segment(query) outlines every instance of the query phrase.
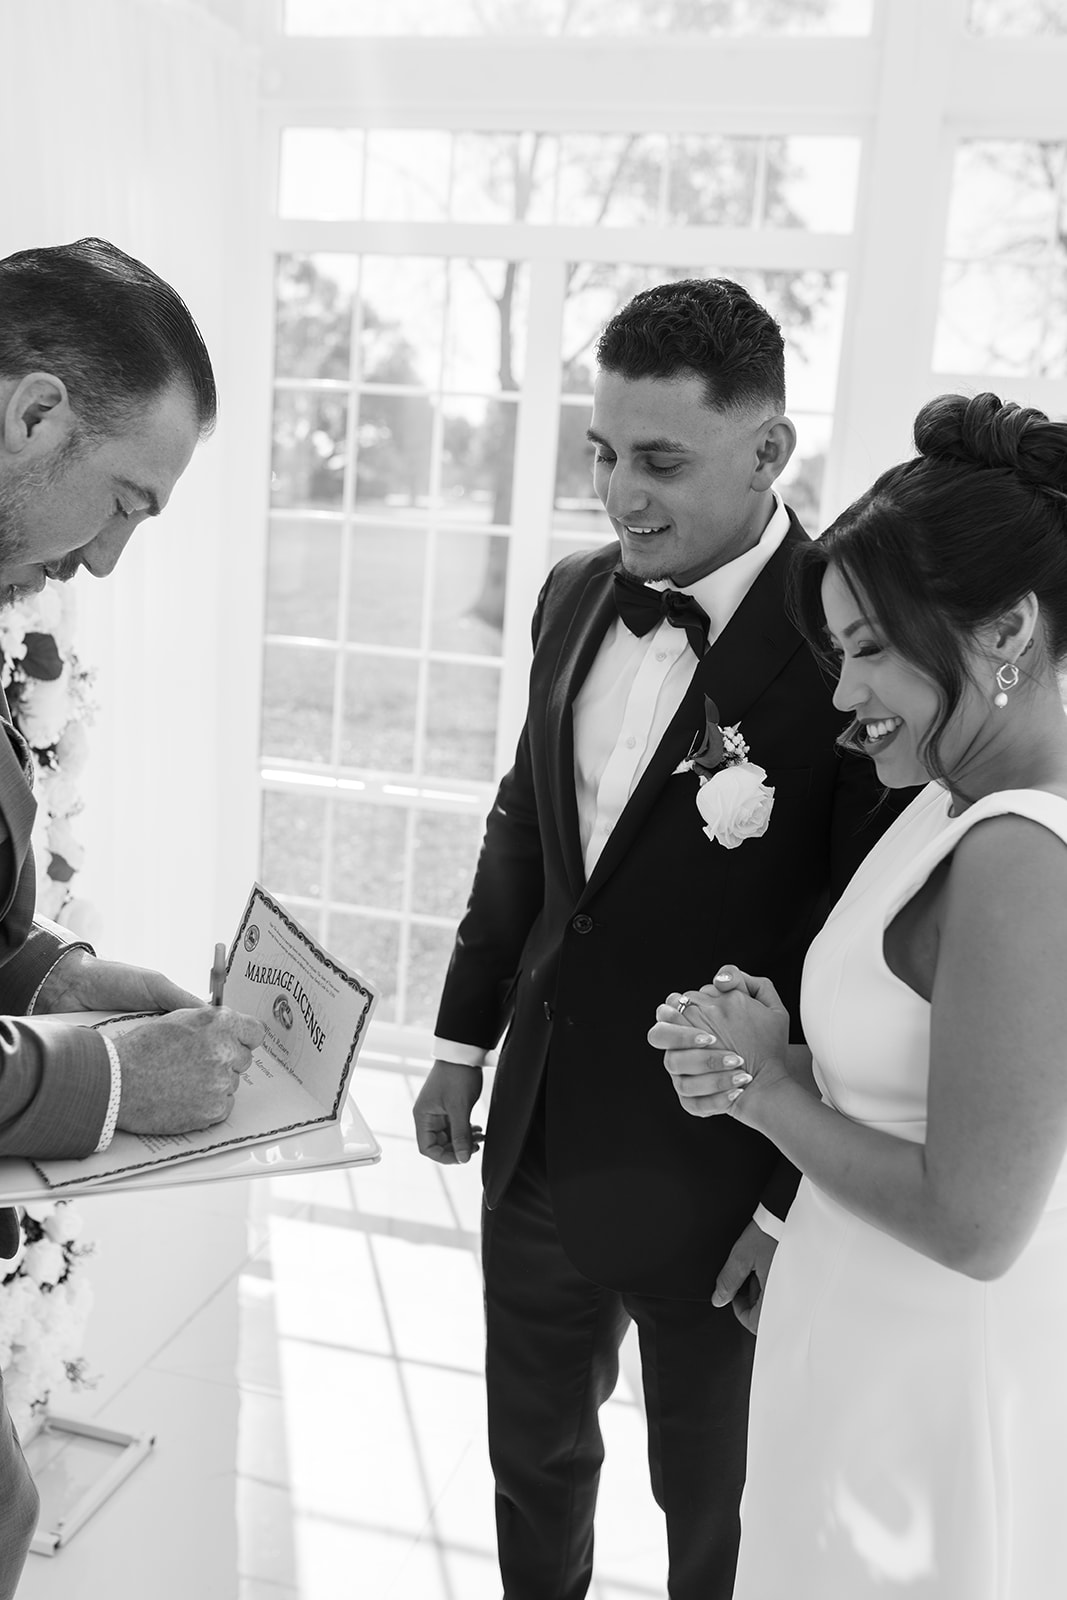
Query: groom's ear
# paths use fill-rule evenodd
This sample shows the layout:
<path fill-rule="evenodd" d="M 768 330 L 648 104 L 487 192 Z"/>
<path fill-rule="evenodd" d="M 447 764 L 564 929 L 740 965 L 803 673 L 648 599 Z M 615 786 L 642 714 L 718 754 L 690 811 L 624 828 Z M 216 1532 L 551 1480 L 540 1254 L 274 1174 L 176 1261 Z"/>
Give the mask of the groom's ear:
<path fill-rule="evenodd" d="M 756 451 L 757 466 L 750 484 L 753 490 L 768 490 L 781 473 L 793 454 L 796 444 L 796 430 L 790 419 L 782 413 L 764 421 L 759 428 Z"/>

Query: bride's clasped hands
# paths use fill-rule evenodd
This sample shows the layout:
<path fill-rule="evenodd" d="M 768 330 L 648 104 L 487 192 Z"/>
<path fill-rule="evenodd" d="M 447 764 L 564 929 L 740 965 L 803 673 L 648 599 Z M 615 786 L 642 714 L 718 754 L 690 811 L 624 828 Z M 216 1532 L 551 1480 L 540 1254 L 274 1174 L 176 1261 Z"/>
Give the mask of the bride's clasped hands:
<path fill-rule="evenodd" d="M 656 1010 L 656 1022 L 647 1035 L 650 1045 L 664 1052 L 664 1063 L 682 1107 L 692 1116 L 705 1117 L 728 1114 L 754 1127 L 761 1126 L 760 1108 L 793 1082 L 789 1070 L 789 1017 L 771 981 L 730 966 L 719 970 L 713 982 L 695 991 L 672 993 Z"/>

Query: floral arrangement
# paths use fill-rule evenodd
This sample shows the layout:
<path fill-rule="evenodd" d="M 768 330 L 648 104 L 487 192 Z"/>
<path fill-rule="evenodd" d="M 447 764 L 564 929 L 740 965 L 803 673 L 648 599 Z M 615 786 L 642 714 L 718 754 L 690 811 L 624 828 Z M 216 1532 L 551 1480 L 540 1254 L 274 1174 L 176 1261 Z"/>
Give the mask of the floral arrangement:
<path fill-rule="evenodd" d="M 748 839 L 761 837 L 767 831 L 774 799 L 774 789 L 765 785 L 766 770 L 748 760 L 749 748 L 741 733 L 739 724 L 724 728 L 720 725 L 718 709 L 710 697 L 705 696 L 706 724 L 703 739 L 698 735 L 689 757 L 681 763 L 676 772 L 696 771 L 700 780 L 695 802 L 705 824 L 703 830 L 709 839 L 731 850 Z"/>
<path fill-rule="evenodd" d="M 88 738 L 85 726 L 95 708 L 91 693 L 91 674 L 81 666 L 72 648 L 73 596 L 67 587 L 49 582 L 41 592 L 0 613 L 0 678 L 15 725 L 29 744 L 33 761 L 38 810 L 32 840 L 37 870 L 37 911 L 91 940 L 93 916 L 90 907 L 73 893 L 72 880 L 83 864 L 84 851 L 72 824 L 82 804 L 77 784 L 88 754 Z"/>
<path fill-rule="evenodd" d="M 37 910 L 91 940 L 93 915 L 87 904 L 73 894 L 72 882 L 84 859 L 72 825 L 82 805 L 77 781 L 85 765 L 89 744 L 85 724 L 93 714 L 90 674 L 80 665 L 73 649 L 73 597 L 69 588 L 48 582 L 43 590 L 0 613 L 0 676 L 13 721 L 30 747 L 38 808 L 32 838 L 37 874 Z M 24 1252 L 0 1283 L 0 1362 L 9 1409 L 22 1435 L 56 1392 L 90 1384 L 80 1349 L 92 1295 L 80 1264 L 94 1246 L 79 1242 L 83 1221 L 69 1201 L 44 1201 L 23 1207 Z"/>
<path fill-rule="evenodd" d="M 14 1421 L 23 1440 L 37 1414 L 43 1413 L 58 1391 L 93 1386 L 80 1350 L 93 1295 L 81 1264 L 95 1246 L 79 1242 L 83 1221 L 69 1201 L 30 1202 L 23 1209 L 24 1250 L 14 1271 L 8 1273 L 0 1287 L 0 1368 L 3 1372 L 5 1396 Z"/>

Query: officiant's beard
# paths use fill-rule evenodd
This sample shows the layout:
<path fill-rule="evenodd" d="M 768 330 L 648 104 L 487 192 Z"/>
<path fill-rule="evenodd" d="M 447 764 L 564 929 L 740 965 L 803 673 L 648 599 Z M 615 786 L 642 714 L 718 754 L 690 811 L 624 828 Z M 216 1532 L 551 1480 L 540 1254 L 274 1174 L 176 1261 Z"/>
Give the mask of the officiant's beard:
<path fill-rule="evenodd" d="M 36 464 L 0 481 L 0 609 L 7 609 L 26 593 L 32 592 L 4 582 L 5 574 L 19 567 L 35 564 L 38 559 L 28 542 L 26 524 L 28 508 L 56 481 L 56 467 Z M 68 581 L 81 566 L 80 554 L 76 551 L 48 563 L 52 574 L 58 581 Z"/>

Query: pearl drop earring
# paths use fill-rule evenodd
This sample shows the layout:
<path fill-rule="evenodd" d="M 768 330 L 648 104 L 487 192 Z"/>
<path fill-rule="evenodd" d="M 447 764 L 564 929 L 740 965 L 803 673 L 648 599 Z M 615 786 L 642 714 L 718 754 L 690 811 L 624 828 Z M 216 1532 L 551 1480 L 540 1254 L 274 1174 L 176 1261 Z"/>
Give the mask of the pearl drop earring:
<path fill-rule="evenodd" d="M 1014 689 L 1018 683 L 1020 675 L 1018 667 L 1013 663 L 1001 663 L 995 675 L 995 680 L 998 686 L 998 693 L 994 696 L 993 705 L 999 709 L 1004 709 L 1008 703 L 1008 691 Z"/>

